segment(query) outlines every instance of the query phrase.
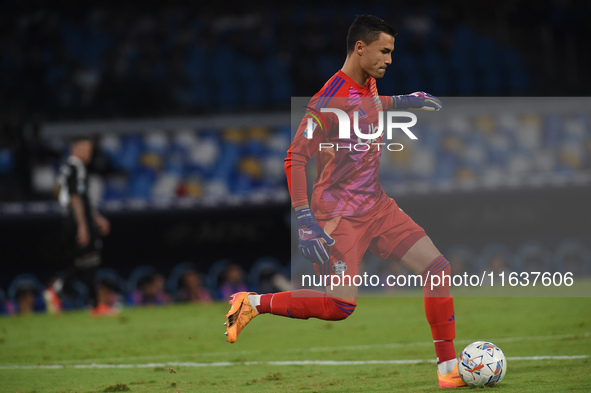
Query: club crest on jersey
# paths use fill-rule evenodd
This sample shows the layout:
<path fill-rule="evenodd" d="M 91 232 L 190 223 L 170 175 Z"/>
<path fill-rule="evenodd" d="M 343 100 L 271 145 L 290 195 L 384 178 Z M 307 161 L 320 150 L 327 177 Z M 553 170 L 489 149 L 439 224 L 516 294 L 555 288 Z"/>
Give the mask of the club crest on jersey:
<path fill-rule="evenodd" d="M 341 261 L 337 261 L 333 266 L 332 268 L 335 272 L 337 275 L 342 276 L 343 274 L 347 269 L 348 268 L 346 264 Z"/>

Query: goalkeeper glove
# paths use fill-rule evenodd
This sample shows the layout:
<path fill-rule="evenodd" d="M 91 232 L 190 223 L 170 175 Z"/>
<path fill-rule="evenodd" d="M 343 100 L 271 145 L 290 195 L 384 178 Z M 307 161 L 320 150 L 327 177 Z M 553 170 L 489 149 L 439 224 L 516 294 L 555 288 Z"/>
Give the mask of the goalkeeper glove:
<path fill-rule="evenodd" d="M 329 251 L 326 245 L 331 246 L 335 243 L 335 240 L 328 235 L 317 223 L 313 211 L 309 208 L 305 208 L 300 210 L 296 211 L 296 216 L 299 228 L 299 248 L 304 257 L 310 261 L 321 265 L 328 261 L 329 257 Z"/>
<path fill-rule="evenodd" d="M 442 103 L 435 97 L 427 93 L 421 92 L 416 92 L 406 95 L 392 96 L 393 100 L 393 108 L 407 110 L 405 109 L 428 111 L 439 111 L 442 107 Z"/>

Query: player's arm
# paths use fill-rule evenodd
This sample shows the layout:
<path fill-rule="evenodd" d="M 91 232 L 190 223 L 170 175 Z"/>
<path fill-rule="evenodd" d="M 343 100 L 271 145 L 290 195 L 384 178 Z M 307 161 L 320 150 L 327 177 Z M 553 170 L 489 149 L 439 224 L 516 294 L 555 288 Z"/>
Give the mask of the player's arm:
<path fill-rule="evenodd" d="M 310 116 L 305 116 L 301 123 L 289 149 L 285 161 L 285 168 L 292 204 L 296 212 L 296 218 L 298 222 L 299 247 L 300 251 L 305 258 L 315 263 L 322 264 L 328 261 L 329 257 L 329 252 L 327 246 L 334 245 L 334 240 L 317 224 L 314 213 L 310 208 L 307 193 L 307 182 L 305 169 L 306 165 L 319 147 L 319 143 L 323 140 L 324 136 L 319 130 L 315 132 L 312 139 L 308 139 L 303 135 L 304 131 L 307 126 L 307 118 Z"/>
<path fill-rule="evenodd" d="M 66 171 L 66 185 L 69 196 L 69 201 L 73 216 L 77 226 L 77 238 L 78 244 L 82 247 L 87 246 L 90 240 L 89 225 L 86 218 L 84 203 L 80 194 L 81 187 L 79 187 L 78 171 L 75 166 L 70 166 L 68 171 Z"/>
<path fill-rule="evenodd" d="M 384 107 L 395 110 L 410 110 L 433 111 L 439 111 L 442 107 L 441 101 L 435 97 L 425 92 L 415 92 L 410 94 L 386 97 L 381 97 L 382 101 Z"/>
<path fill-rule="evenodd" d="M 89 242 L 90 238 L 88 224 L 85 215 L 85 210 L 83 202 L 81 196 L 78 194 L 71 194 L 70 198 L 70 202 L 74 218 L 77 224 L 77 240 L 80 246 L 85 247 Z"/>
<path fill-rule="evenodd" d="M 96 224 L 100 231 L 101 235 L 105 236 L 109 234 L 110 230 L 110 222 L 101 214 L 99 212 L 95 210 L 93 213 L 93 217 Z"/>

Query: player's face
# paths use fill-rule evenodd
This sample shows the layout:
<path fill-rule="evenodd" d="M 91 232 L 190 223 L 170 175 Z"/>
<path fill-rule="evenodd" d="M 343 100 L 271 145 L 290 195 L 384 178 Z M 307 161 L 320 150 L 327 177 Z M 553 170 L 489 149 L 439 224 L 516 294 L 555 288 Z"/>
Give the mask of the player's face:
<path fill-rule="evenodd" d="M 394 37 L 382 32 L 378 39 L 365 46 L 363 51 L 363 55 L 361 58 L 361 65 L 365 72 L 376 79 L 382 78 L 385 74 L 386 67 L 391 64 L 392 60 L 391 55 L 394 48 Z"/>
<path fill-rule="evenodd" d="M 93 147 L 93 143 L 90 141 L 84 140 L 76 143 L 75 148 L 75 154 L 86 164 L 90 163 L 90 162 L 92 158 Z"/>

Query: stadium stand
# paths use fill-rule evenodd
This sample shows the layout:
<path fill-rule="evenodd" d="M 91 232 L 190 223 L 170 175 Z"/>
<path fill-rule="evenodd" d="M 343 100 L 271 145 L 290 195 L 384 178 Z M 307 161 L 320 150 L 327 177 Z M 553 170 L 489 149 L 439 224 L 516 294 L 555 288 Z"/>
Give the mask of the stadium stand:
<path fill-rule="evenodd" d="M 581 275 L 588 276 L 591 272 L 591 250 L 580 241 L 576 239 L 566 239 L 558 245 L 554 254 L 553 263 L 554 271 L 563 273 L 568 272 L 573 272 L 574 275 Z"/>
<path fill-rule="evenodd" d="M 343 6 L 337 18 L 331 5 L 308 11 L 303 3 L 288 12 L 262 6 L 242 7 L 222 7 L 211 4 L 204 9 L 199 5 L 149 7 L 129 6 L 121 9 L 99 4 L 77 12 L 60 3 L 45 4 L 38 13 L 17 7 L 4 7 L 11 44 L 0 48 L 0 75 L 11 76 L 2 78 L 3 91 L 0 95 L 0 105 L 25 105 L 32 111 L 51 117 L 82 117 L 147 116 L 217 111 L 254 110 L 264 108 L 289 108 L 289 97 L 310 94 L 312 83 L 326 79 L 341 65 L 345 47 L 336 37 L 360 8 Z M 453 15 L 453 7 L 433 2 L 427 6 L 400 6 L 396 15 L 375 3 L 366 5 L 363 11 L 387 17 L 397 25 L 400 32 L 396 43 L 401 56 L 381 84 L 403 92 L 414 90 L 420 78 L 426 91 L 436 91 L 438 95 L 522 95 L 527 93 L 532 77 L 519 52 L 508 42 L 500 42 Z M 299 67 L 299 56 L 315 60 L 314 64 Z M 323 20 L 324 29 L 317 29 L 318 20 Z M 487 78 L 475 78 L 475 69 Z M 307 45 L 312 38 L 315 45 Z"/>
<path fill-rule="evenodd" d="M 345 48 L 343 37 L 352 18 L 360 12 L 377 14 L 394 23 L 398 30 L 394 60 L 378 87 L 383 94 L 402 94 L 422 89 L 442 98 L 445 108 L 435 122 L 421 119 L 415 128 L 421 143 L 405 145 L 404 152 L 383 157 L 381 179 L 386 192 L 395 197 L 510 189 L 591 185 L 591 119 L 588 98 L 562 98 L 550 102 L 533 96 L 589 95 L 589 53 L 584 33 L 591 25 L 581 18 L 590 6 L 524 1 L 518 5 L 490 4 L 464 8 L 431 0 L 385 7 L 380 1 L 344 2 L 309 6 L 303 2 L 280 9 L 270 2 L 229 7 L 225 4 L 130 4 L 122 8 L 101 4 L 76 8 L 71 1 L 39 2 L 33 7 L 22 6 L 15 0 L 0 5 L 0 23 L 4 27 L 0 50 L 0 218 L 9 233 L 14 219 L 58 219 L 59 211 L 53 194 L 58 164 L 67 152 L 67 138 L 77 132 L 98 136 L 97 151 L 90 169 L 92 194 L 99 207 L 113 216 L 138 213 L 166 215 L 177 210 L 202 213 L 210 207 L 219 216 L 227 206 L 236 208 L 238 216 L 254 206 L 288 205 L 283 160 L 292 137 L 288 113 L 291 97 L 312 95 L 342 64 Z M 218 297 L 222 273 L 235 262 L 245 269 L 249 290 L 262 290 L 261 276 L 276 272 L 289 275 L 285 267 L 291 261 L 293 273 L 312 273 L 312 266 L 298 254 L 275 257 L 240 249 L 240 258 L 228 258 L 224 255 L 201 259 L 200 251 L 148 267 L 143 259 L 125 261 L 130 265 L 102 268 L 98 277 L 114 280 L 130 306 L 140 278 L 160 272 L 167 273 L 166 292 L 173 298 L 183 271 L 190 268 L 202 273 L 208 291 Z M 475 244 L 451 244 L 446 255 L 458 271 L 484 269 L 571 271 L 584 276 L 591 275 L 591 254 L 583 231 L 541 243 L 524 243 L 525 233 L 511 245 L 487 239 Z M 17 283 L 30 277 L 37 292 L 44 288 L 36 277 L 9 274 L 0 280 L 7 292 L 4 311 L 14 313 Z M 78 281 L 76 294 L 65 302 L 65 308 L 83 308 L 88 290 Z M 366 261 L 369 271 L 386 272 L 378 259 L 369 255 Z M 469 109 L 454 112 L 454 100 L 466 96 Z M 509 96 L 527 96 L 528 107 L 515 106 Z M 539 53 L 552 53 L 542 65 Z M 539 18 L 526 17 L 534 7 Z M 47 253 L 57 267 L 58 257 Z"/>

